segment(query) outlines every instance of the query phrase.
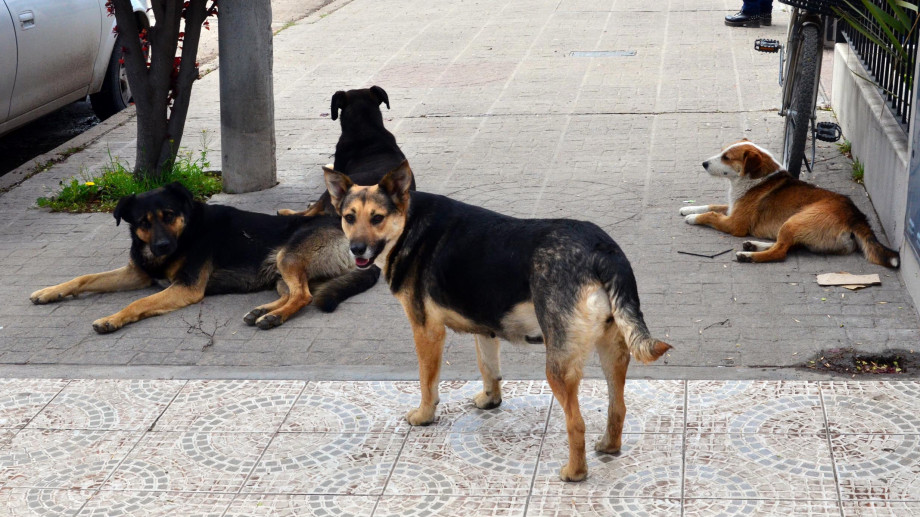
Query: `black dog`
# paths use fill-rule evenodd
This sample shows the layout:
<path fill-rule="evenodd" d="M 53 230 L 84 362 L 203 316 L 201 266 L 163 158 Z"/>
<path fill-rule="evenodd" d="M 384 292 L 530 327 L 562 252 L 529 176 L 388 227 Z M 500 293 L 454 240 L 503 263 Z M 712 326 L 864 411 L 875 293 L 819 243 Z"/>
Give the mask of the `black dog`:
<path fill-rule="evenodd" d="M 130 226 L 132 242 L 129 265 L 109 272 L 84 275 L 64 283 L 37 291 L 29 297 L 34 304 L 48 303 L 85 292 L 107 292 L 140 289 L 159 281 L 169 283 L 165 289 L 134 302 L 115 314 L 95 321 L 92 326 L 97 332 L 107 333 L 144 318 L 169 312 L 198 302 L 207 294 L 256 291 L 276 287 L 282 297 L 276 302 L 258 307 L 245 316 L 244 321 L 264 329 L 279 325 L 311 301 L 325 312 L 332 312 L 340 302 L 373 286 L 379 276 L 379 270 L 356 270 L 337 217 L 284 217 L 243 211 L 232 207 L 195 202 L 190 192 L 178 182 L 142 194 L 128 196 L 120 200 L 113 214 L 118 225 L 124 219 Z M 308 281 L 317 283 L 313 295 L 307 285 Z"/>
<path fill-rule="evenodd" d="M 331 101 L 331 120 L 341 119 L 342 132 L 337 144 L 333 169 L 348 175 L 355 184 L 365 186 L 373 185 L 380 181 L 386 173 L 397 167 L 405 160 L 405 156 L 398 146 L 394 135 L 385 128 L 379 105 L 384 104 L 390 109 L 387 93 L 378 85 L 370 88 L 335 92 Z M 331 204 L 328 192 L 324 192 L 319 200 L 311 205 L 307 210 L 299 212 L 287 209 L 278 210 L 278 215 L 293 215 L 312 216 L 322 214 L 336 214 Z M 414 178 L 410 189 L 415 190 Z"/>

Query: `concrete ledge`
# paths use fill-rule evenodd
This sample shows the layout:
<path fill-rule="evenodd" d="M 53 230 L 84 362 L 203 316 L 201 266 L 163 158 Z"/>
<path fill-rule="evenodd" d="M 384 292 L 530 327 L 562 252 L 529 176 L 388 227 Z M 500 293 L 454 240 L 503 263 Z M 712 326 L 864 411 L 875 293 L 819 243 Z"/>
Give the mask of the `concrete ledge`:
<path fill-rule="evenodd" d="M 891 246 L 898 250 L 904 240 L 904 230 L 908 180 L 908 139 L 906 133 L 889 109 L 870 76 L 848 44 L 840 43 L 835 48 L 832 103 L 845 138 L 851 142 L 853 155 L 861 161 L 865 168 L 865 185 Z"/>

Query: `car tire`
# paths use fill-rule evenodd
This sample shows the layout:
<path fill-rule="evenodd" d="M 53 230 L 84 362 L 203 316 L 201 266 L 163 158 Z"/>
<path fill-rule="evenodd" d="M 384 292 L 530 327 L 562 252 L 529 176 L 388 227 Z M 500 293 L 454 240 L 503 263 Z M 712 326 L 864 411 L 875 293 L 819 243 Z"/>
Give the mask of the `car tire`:
<path fill-rule="evenodd" d="M 100 91 L 90 95 L 90 100 L 93 110 L 99 119 L 104 120 L 124 109 L 132 103 L 133 99 L 127 77 L 125 66 L 121 61 L 122 55 L 121 50 L 123 46 L 122 41 L 123 35 L 118 35 L 109 62 Z M 138 16 L 138 26 L 142 28 L 150 28 L 146 16 Z"/>

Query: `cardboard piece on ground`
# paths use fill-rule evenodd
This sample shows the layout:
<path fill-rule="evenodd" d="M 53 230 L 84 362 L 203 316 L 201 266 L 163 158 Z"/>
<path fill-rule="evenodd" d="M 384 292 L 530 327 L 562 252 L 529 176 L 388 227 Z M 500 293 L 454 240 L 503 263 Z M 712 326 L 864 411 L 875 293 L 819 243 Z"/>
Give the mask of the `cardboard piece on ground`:
<path fill-rule="evenodd" d="M 881 285 L 879 274 L 861 275 L 854 275 L 844 272 L 839 273 L 829 273 L 817 275 L 817 281 L 820 286 L 840 286 L 851 290 L 855 290 L 861 288 L 871 285 Z"/>

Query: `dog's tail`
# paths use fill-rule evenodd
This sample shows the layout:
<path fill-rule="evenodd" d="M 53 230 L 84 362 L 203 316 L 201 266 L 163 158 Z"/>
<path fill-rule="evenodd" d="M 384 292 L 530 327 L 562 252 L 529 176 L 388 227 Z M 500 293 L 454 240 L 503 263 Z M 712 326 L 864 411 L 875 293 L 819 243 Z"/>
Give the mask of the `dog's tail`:
<path fill-rule="evenodd" d="M 602 267 L 601 278 L 605 277 L 609 279 L 605 284 L 612 306 L 612 314 L 615 323 L 623 334 L 631 354 L 636 359 L 644 363 L 649 363 L 655 361 L 673 347 L 668 344 L 652 337 L 641 312 L 639 298 L 635 278 L 630 265 L 621 251 L 617 249 L 613 254 L 607 256 Z"/>
<path fill-rule="evenodd" d="M 899 253 L 882 245 L 877 239 L 873 231 L 867 221 L 863 220 L 854 225 L 851 229 L 853 237 L 859 245 L 867 260 L 872 263 L 895 269 L 900 267 L 900 260 Z"/>
<path fill-rule="evenodd" d="M 328 313 L 334 311 L 342 301 L 368 290 L 375 285 L 380 275 L 380 269 L 376 266 L 366 269 L 354 269 L 340 276 L 331 279 L 319 285 L 314 293 L 312 304 L 322 311 Z"/>

